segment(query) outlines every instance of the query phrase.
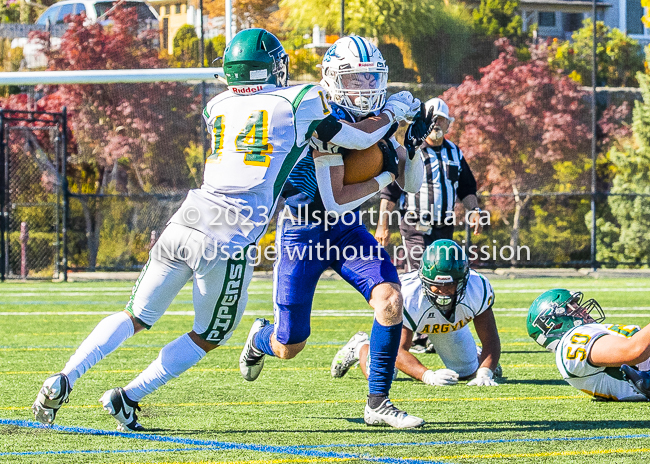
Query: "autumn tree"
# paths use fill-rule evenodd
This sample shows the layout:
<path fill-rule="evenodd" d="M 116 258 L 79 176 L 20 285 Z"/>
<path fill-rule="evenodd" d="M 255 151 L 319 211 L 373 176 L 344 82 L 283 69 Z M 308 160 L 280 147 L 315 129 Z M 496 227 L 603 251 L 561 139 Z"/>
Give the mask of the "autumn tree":
<path fill-rule="evenodd" d="M 232 0 L 233 14 L 233 19 L 238 30 L 255 27 L 262 27 L 268 30 L 275 31 L 279 25 L 273 21 L 272 15 L 278 8 L 278 0 Z M 220 17 L 225 16 L 225 0 L 206 0 L 204 3 L 204 8 L 210 17 Z"/>
<path fill-rule="evenodd" d="M 596 24 L 596 32 L 597 50 L 596 54 L 597 66 L 597 85 L 618 87 L 637 86 L 636 74 L 644 69 L 644 59 L 642 47 L 639 43 L 616 28 L 609 28 L 599 20 Z M 551 62 L 553 67 L 561 70 L 581 85 L 591 85 L 593 37 L 593 23 L 590 19 L 586 19 L 581 28 L 572 34 L 572 39 L 559 43 L 555 42 L 550 46 L 551 52 Z"/>
<path fill-rule="evenodd" d="M 76 160 L 69 173 L 70 188 L 78 194 L 97 194 L 122 193 L 127 194 L 177 192 L 187 190 L 189 174 L 185 166 L 184 149 L 197 137 L 200 126 L 197 103 L 190 87 L 176 83 L 157 83 L 151 84 L 65 85 L 46 88 L 43 103 L 54 101 L 65 102 L 70 113 L 70 123 L 75 139 Z M 152 45 L 156 31 L 138 31 L 137 16 L 127 9 L 118 8 L 112 13 L 110 26 L 105 27 L 97 23 L 86 24 L 84 15 L 70 17 L 70 25 L 62 39 L 60 49 L 49 51 L 49 70 L 119 69 L 161 68 L 168 66 Z M 81 205 L 88 251 L 88 268 L 95 269 L 104 219 L 110 213 L 97 198 L 79 197 Z M 42 41 L 48 38 L 42 34 L 36 34 Z"/>
<path fill-rule="evenodd" d="M 423 82 L 443 81 L 466 60 L 471 52 L 472 19 L 468 9 L 461 3 L 438 0 L 407 0 L 399 2 L 392 0 L 345 0 L 345 33 L 378 39 L 380 44 L 384 37 L 398 38 L 408 44 Z M 317 25 L 337 34 L 340 29 L 340 3 L 327 0 L 280 0 L 280 13 L 285 19 L 282 29 L 289 34 L 301 35 L 311 33 L 313 26 Z"/>
<path fill-rule="evenodd" d="M 505 39 L 498 43 L 503 48 L 499 58 L 481 70 L 481 79 L 469 77 L 458 87 L 449 89 L 441 97 L 449 104 L 455 117 L 450 136 L 463 150 L 476 176 L 481 190 L 493 194 L 508 194 L 495 201 L 503 212 L 501 218 L 510 228 L 510 246 L 517 247 L 520 243 L 521 222 L 534 192 L 553 192 L 564 187 L 563 177 L 572 182 L 583 172 L 588 159 L 590 134 L 585 115 L 589 115 L 581 92 L 574 81 L 549 68 L 545 46 L 531 49 L 532 58 L 525 62 L 520 61 L 513 46 Z"/>

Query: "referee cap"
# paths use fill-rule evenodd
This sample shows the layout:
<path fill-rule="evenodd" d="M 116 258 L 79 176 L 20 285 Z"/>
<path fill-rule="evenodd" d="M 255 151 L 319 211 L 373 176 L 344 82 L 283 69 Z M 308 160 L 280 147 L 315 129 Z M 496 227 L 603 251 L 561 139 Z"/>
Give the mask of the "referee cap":
<path fill-rule="evenodd" d="M 446 118 L 450 123 L 454 121 L 454 118 L 449 116 L 449 109 L 446 103 L 442 99 L 438 98 L 432 98 L 425 103 L 425 107 L 427 111 L 427 114 L 431 114 L 433 118 L 433 116 L 440 116 Z"/>

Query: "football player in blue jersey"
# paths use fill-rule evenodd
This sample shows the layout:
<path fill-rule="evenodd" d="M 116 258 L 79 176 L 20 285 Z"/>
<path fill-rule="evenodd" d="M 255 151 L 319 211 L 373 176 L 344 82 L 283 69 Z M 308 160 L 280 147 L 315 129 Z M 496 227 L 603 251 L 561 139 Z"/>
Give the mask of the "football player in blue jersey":
<path fill-rule="evenodd" d="M 395 179 L 406 192 L 418 192 L 425 172 L 418 149 L 426 131 L 424 121 L 416 117 L 421 103 L 407 92 L 401 92 L 386 99 L 388 69 L 380 52 L 373 44 L 364 38 L 352 36 L 339 39 L 327 52 L 322 63 L 323 86 L 328 92 L 333 115 L 339 123 L 355 123 L 374 120 L 387 113 L 394 127 L 386 126 L 380 136 L 379 146 L 384 154 L 384 172 L 373 179 L 356 184 L 344 185 L 343 150 L 330 142 L 325 134 L 319 132 L 311 153 L 298 164 L 289 177 L 284 193 L 287 205 L 279 218 L 276 233 L 276 249 L 278 256 L 274 266 L 274 323 L 258 318 L 251 329 L 240 359 L 240 370 L 245 380 L 254 381 L 261 373 L 265 355 L 288 359 L 295 357 L 305 346 L 310 333 L 310 314 L 316 285 L 323 271 L 330 267 L 362 294 L 376 312 L 369 349 L 371 354 L 371 374 L 368 379 L 370 389 L 363 420 L 369 425 L 388 425 L 398 428 L 411 428 L 423 425 L 423 420 L 398 409 L 388 400 L 402 327 L 402 299 L 398 274 L 387 253 L 367 230 L 354 210 Z M 392 134 L 396 128 L 397 114 L 408 122 L 415 121 L 407 130 L 406 149 L 396 142 Z M 408 112 L 403 110 L 405 102 L 409 108 Z"/>

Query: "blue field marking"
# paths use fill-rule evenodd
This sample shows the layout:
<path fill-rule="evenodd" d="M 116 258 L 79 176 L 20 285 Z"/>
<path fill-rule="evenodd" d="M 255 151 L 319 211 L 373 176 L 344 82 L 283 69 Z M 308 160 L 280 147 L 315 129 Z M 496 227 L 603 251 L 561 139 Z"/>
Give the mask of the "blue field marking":
<path fill-rule="evenodd" d="M 389 464 L 452 464 L 448 462 L 430 461 L 408 458 L 377 457 L 364 454 L 363 455 L 316 450 L 293 446 L 280 446 L 249 444 L 192 439 L 141 433 L 128 433 L 95 429 L 83 427 L 71 427 L 54 425 L 48 426 L 37 422 L 20 420 L 0 419 L 0 425 L 8 425 L 36 429 L 49 429 L 54 431 L 89 435 L 104 436 L 159 442 L 174 443 L 178 444 L 209 447 L 214 450 L 237 450 L 241 449 L 266 453 L 306 456 L 325 458 L 354 459 Z"/>
<path fill-rule="evenodd" d="M 203 447 L 185 448 L 139 449 L 111 450 L 73 450 L 51 451 L 14 452 L 1 452 L 0 456 L 22 456 L 45 455 L 62 455 L 85 454 L 101 454 L 124 453 L 139 453 L 162 452 L 177 452 L 198 451 L 211 450 L 215 448 L 208 446 L 201 446 Z"/>
<path fill-rule="evenodd" d="M 583 437 L 527 438 L 529 439 L 498 439 L 476 440 L 446 441 L 420 442 L 403 442 L 359 444 L 340 444 L 318 445 L 304 445 L 298 447 L 305 449 L 330 448 L 353 448 L 376 447 L 423 446 L 459 445 L 476 444 L 496 444 L 505 443 L 546 442 L 561 442 L 590 441 L 612 439 L 650 438 L 650 434 L 634 434 L 632 435 L 623 435 Z"/>

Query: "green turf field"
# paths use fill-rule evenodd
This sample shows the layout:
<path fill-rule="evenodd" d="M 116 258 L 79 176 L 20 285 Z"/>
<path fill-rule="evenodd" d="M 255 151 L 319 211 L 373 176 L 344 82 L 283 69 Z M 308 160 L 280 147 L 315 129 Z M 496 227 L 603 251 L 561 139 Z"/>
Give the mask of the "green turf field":
<path fill-rule="evenodd" d="M 343 379 L 332 379 L 328 370 L 333 355 L 357 330 L 371 330 L 372 316 L 364 300 L 342 281 L 321 281 L 315 300 L 310 343 L 295 360 L 268 359 L 259 380 L 250 384 L 242 379 L 238 370 L 238 357 L 254 317 L 272 317 L 271 281 L 253 281 L 246 315 L 228 345 L 211 352 L 197 366 L 145 399 L 139 421 L 148 429 L 147 434 L 115 434 L 115 420 L 99 407 L 98 399 L 106 389 L 125 385 L 154 359 L 162 346 L 192 328 L 191 287 L 186 287 L 153 330 L 136 335 L 77 382 L 68 403 L 58 412 L 56 430 L 37 428 L 29 409 L 44 378 L 61 369 L 71 353 L 102 317 L 122 308 L 128 299 L 131 283 L 0 283 L 0 462 L 23 463 L 185 463 L 222 462 L 257 463 L 360 462 L 534 463 L 581 462 L 634 463 L 647 462 L 650 451 L 649 405 L 596 402 L 564 383 L 554 365 L 554 357 L 526 338 L 525 311 L 534 298 L 545 289 L 561 286 L 583 291 L 601 302 L 610 322 L 644 325 L 650 322 L 650 282 L 643 279 L 544 279 L 492 280 L 496 295 L 495 311 L 501 335 L 503 376 L 500 387 L 430 387 L 401 375 L 394 383 L 390 394 L 398 406 L 428 421 L 422 429 L 411 431 L 365 427 L 362 417 L 367 386 L 359 369 L 354 369 Z M 434 368 L 443 367 L 436 354 L 418 355 L 425 365 Z"/>

